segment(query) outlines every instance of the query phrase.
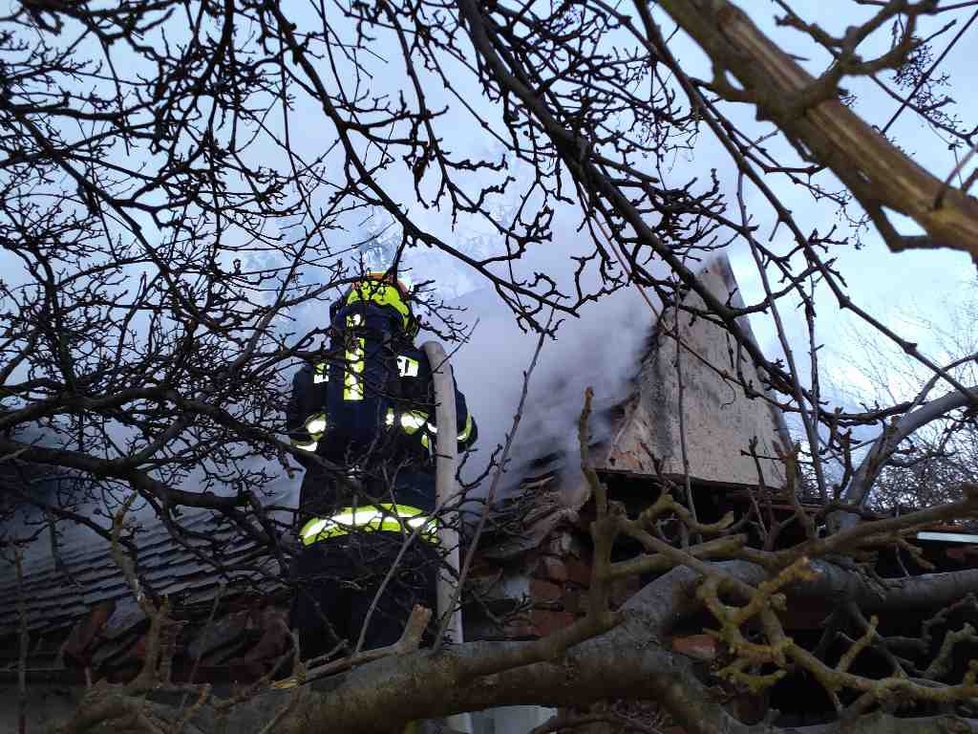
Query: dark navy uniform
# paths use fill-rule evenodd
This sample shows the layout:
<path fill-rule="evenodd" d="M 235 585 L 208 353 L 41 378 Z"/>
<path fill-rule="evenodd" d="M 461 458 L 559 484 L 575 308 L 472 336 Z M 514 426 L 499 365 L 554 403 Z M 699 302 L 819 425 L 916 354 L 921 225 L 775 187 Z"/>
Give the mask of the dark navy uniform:
<path fill-rule="evenodd" d="M 364 639 L 365 650 L 396 642 L 415 603 L 434 607 L 434 590 L 439 562 L 436 538 L 434 456 L 437 428 L 431 366 L 424 352 L 412 344 L 417 325 L 407 305 L 404 292 L 386 279 L 362 280 L 332 310 L 330 350 L 323 360 L 303 366 L 295 376 L 287 415 L 288 429 L 293 444 L 345 468 L 362 489 L 356 493 L 309 460 L 300 495 L 299 534 L 303 547 L 292 570 L 297 589 L 292 624 L 299 629 L 304 658 L 323 654 L 344 640 L 355 647 L 367 611 L 409 533 L 419 531 L 377 602 Z M 459 449 L 469 447 L 478 433 L 462 394 L 455 389 Z"/>

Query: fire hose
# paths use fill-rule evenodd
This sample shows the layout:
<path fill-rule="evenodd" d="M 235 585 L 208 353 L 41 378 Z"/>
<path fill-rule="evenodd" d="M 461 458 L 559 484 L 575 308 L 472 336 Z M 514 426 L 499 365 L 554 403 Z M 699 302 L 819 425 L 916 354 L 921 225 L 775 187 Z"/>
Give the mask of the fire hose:
<path fill-rule="evenodd" d="M 431 365 L 436 407 L 435 417 L 438 430 L 436 440 L 436 506 L 440 508 L 455 508 L 459 500 L 459 488 L 456 481 L 457 451 L 457 431 L 455 385 L 448 357 L 441 344 L 429 340 L 422 347 Z M 452 608 L 460 565 L 460 548 L 458 523 L 445 521 L 446 515 L 443 510 L 438 532 L 439 544 L 443 551 L 444 564 L 439 573 L 437 584 L 437 612 L 439 619 L 450 614 L 450 619 L 446 629 L 455 644 L 463 641 L 461 608 Z M 448 717 L 448 725 L 454 730 L 468 734 L 472 731 L 471 717 L 468 713 Z"/>

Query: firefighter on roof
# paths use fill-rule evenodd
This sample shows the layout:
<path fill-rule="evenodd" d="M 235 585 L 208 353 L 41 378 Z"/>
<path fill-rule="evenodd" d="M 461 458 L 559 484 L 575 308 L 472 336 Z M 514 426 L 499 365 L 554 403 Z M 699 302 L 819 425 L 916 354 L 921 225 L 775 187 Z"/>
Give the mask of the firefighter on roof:
<path fill-rule="evenodd" d="M 343 467 L 362 489 L 354 494 L 314 461 L 305 462 L 307 471 L 301 489 L 298 528 L 301 550 L 292 569 L 296 589 L 291 622 L 298 629 L 304 659 L 329 652 L 342 642 L 354 648 L 371 605 L 407 534 L 418 529 L 418 537 L 404 554 L 370 618 L 364 640 L 364 650 L 395 643 L 415 603 L 433 608 L 439 559 L 435 511 L 435 403 L 430 366 L 424 352 L 413 345 L 419 326 L 411 308 L 410 292 L 402 283 L 382 273 L 369 273 L 331 307 L 331 338 L 328 356 L 321 361 L 304 365 L 294 377 L 287 417 L 290 438 L 295 446 Z M 476 428 L 462 395 L 456 390 L 459 449 L 467 448 L 476 440 Z"/>

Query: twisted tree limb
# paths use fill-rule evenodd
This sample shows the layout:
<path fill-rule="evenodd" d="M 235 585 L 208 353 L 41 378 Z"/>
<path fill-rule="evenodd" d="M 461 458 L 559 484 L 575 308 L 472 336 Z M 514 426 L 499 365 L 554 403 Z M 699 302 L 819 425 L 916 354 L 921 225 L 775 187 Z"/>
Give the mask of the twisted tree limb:
<path fill-rule="evenodd" d="M 693 661 L 668 649 L 667 638 L 671 624 L 698 605 L 694 594 L 702 575 L 682 566 L 667 573 L 645 587 L 623 607 L 621 625 L 576 644 L 551 659 L 526 654 L 542 642 L 474 642 L 447 647 L 437 654 L 421 651 L 368 663 L 339 678 L 320 680 L 309 685 L 286 717 L 278 722 L 278 731 L 290 734 L 320 731 L 324 725 L 343 732 L 392 731 L 409 720 L 440 717 L 456 712 L 508 705 L 577 706 L 607 698 L 628 697 L 657 701 L 690 734 L 721 732 L 748 734 L 767 732 L 827 734 L 844 730 L 842 722 L 798 729 L 743 724 L 725 711 L 696 672 Z M 860 595 L 879 608 L 906 603 L 907 597 L 932 594 L 935 589 L 949 597 L 962 587 L 948 582 L 943 574 L 904 580 L 882 595 L 865 588 L 865 577 L 825 562 L 814 562 L 815 579 L 792 588 L 791 594 L 824 595 L 830 589 Z M 882 713 L 846 723 L 846 732 L 919 732 L 978 731 L 978 722 L 956 717 L 900 719 Z M 245 730 L 279 712 L 289 693 L 284 691 L 268 691 L 230 711 L 229 730 Z M 755 564 L 735 561 L 712 566 L 723 574 L 752 584 L 766 577 L 765 572 Z M 214 722 L 201 715 L 193 723 L 209 732 Z M 525 659 L 533 662 L 506 667 L 505 662 Z M 978 584 L 978 574 L 968 578 L 968 585 Z"/>
<path fill-rule="evenodd" d="M 922 168 L 839 100 L 836 88 L 822 89 L 822 94 L 812 95 L 822 85 L 761 31 L 742 10 L 727 0 L 661 0 L 660 5 L 706 52 L 714 64 L 717 75 L 714 86 L 722 87 L 725 73 L 731 73 L 743 88 L 737 91 L 727 82 L 728 95 L 757 106 L 758 116 L 771 120 L 814 161 L 827 166 L 849 189 L 873 220 L 890 249 L 896 251 L 913 247 L 945 247 L 962 250 L 978 259 L 978 201 Z M 883 208 L 889 208 L 913 218 L 927 233 L 927 238 L 901 237 L 889 222 Z"/>
<path fill-rule="evenodd" d="M 949 414 L 954 410 L 965 407 L 974 401 L 978 391 L 973 387 L 966 392 L 955 391 L 934 399 L 902 417 L 880 435 L 857 469 L 846 490 L 845 497 L 847 501 L 859 506 L 864 506 L 869 498 L 870 491 L 881 470 L 902 442 L 924 426 Z M 850 516 L 851 522 L 843 524 L 850 526 L 854 523 L 854 517 Z"/>

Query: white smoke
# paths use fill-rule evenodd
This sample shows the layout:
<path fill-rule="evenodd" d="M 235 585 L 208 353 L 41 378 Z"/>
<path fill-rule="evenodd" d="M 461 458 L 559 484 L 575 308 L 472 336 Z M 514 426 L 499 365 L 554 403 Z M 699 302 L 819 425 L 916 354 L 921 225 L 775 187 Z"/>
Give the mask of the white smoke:
<path fill-rule="evenodd" d="M 583 405 L 585 388 L 592 386 L 595 394 L 591 429 L 593 438 L 605 438 L 608 430 L 607 410 L 627 397 L 655 318 L 635 288 L 628 288 L 582 308 L 580 318 L 567 318 L 559 327 L 556 339 L 547 339 L 530 380 L 528 396 L 510 458 L 511 467 L 503 486 L 509 490 L 534 469 L 535 462 L 558 457 L 557 464 L 573 470 L 577 465 L 577 424 Z M 466 319 L 478 323 L 469 342 L 460 348 L 452 360 L 456 379 L 480 428 L 479 455 L 467 475 L 483 467 L 494 447 L 502 443 L 513 422 L 523 384 L 523 372 L 529 367 L 537 341 L 537 335 L 520 332 L 513 316 L 494 292 L 484 288 L 462 298 L 457 302 L 467 308 Z"/>

